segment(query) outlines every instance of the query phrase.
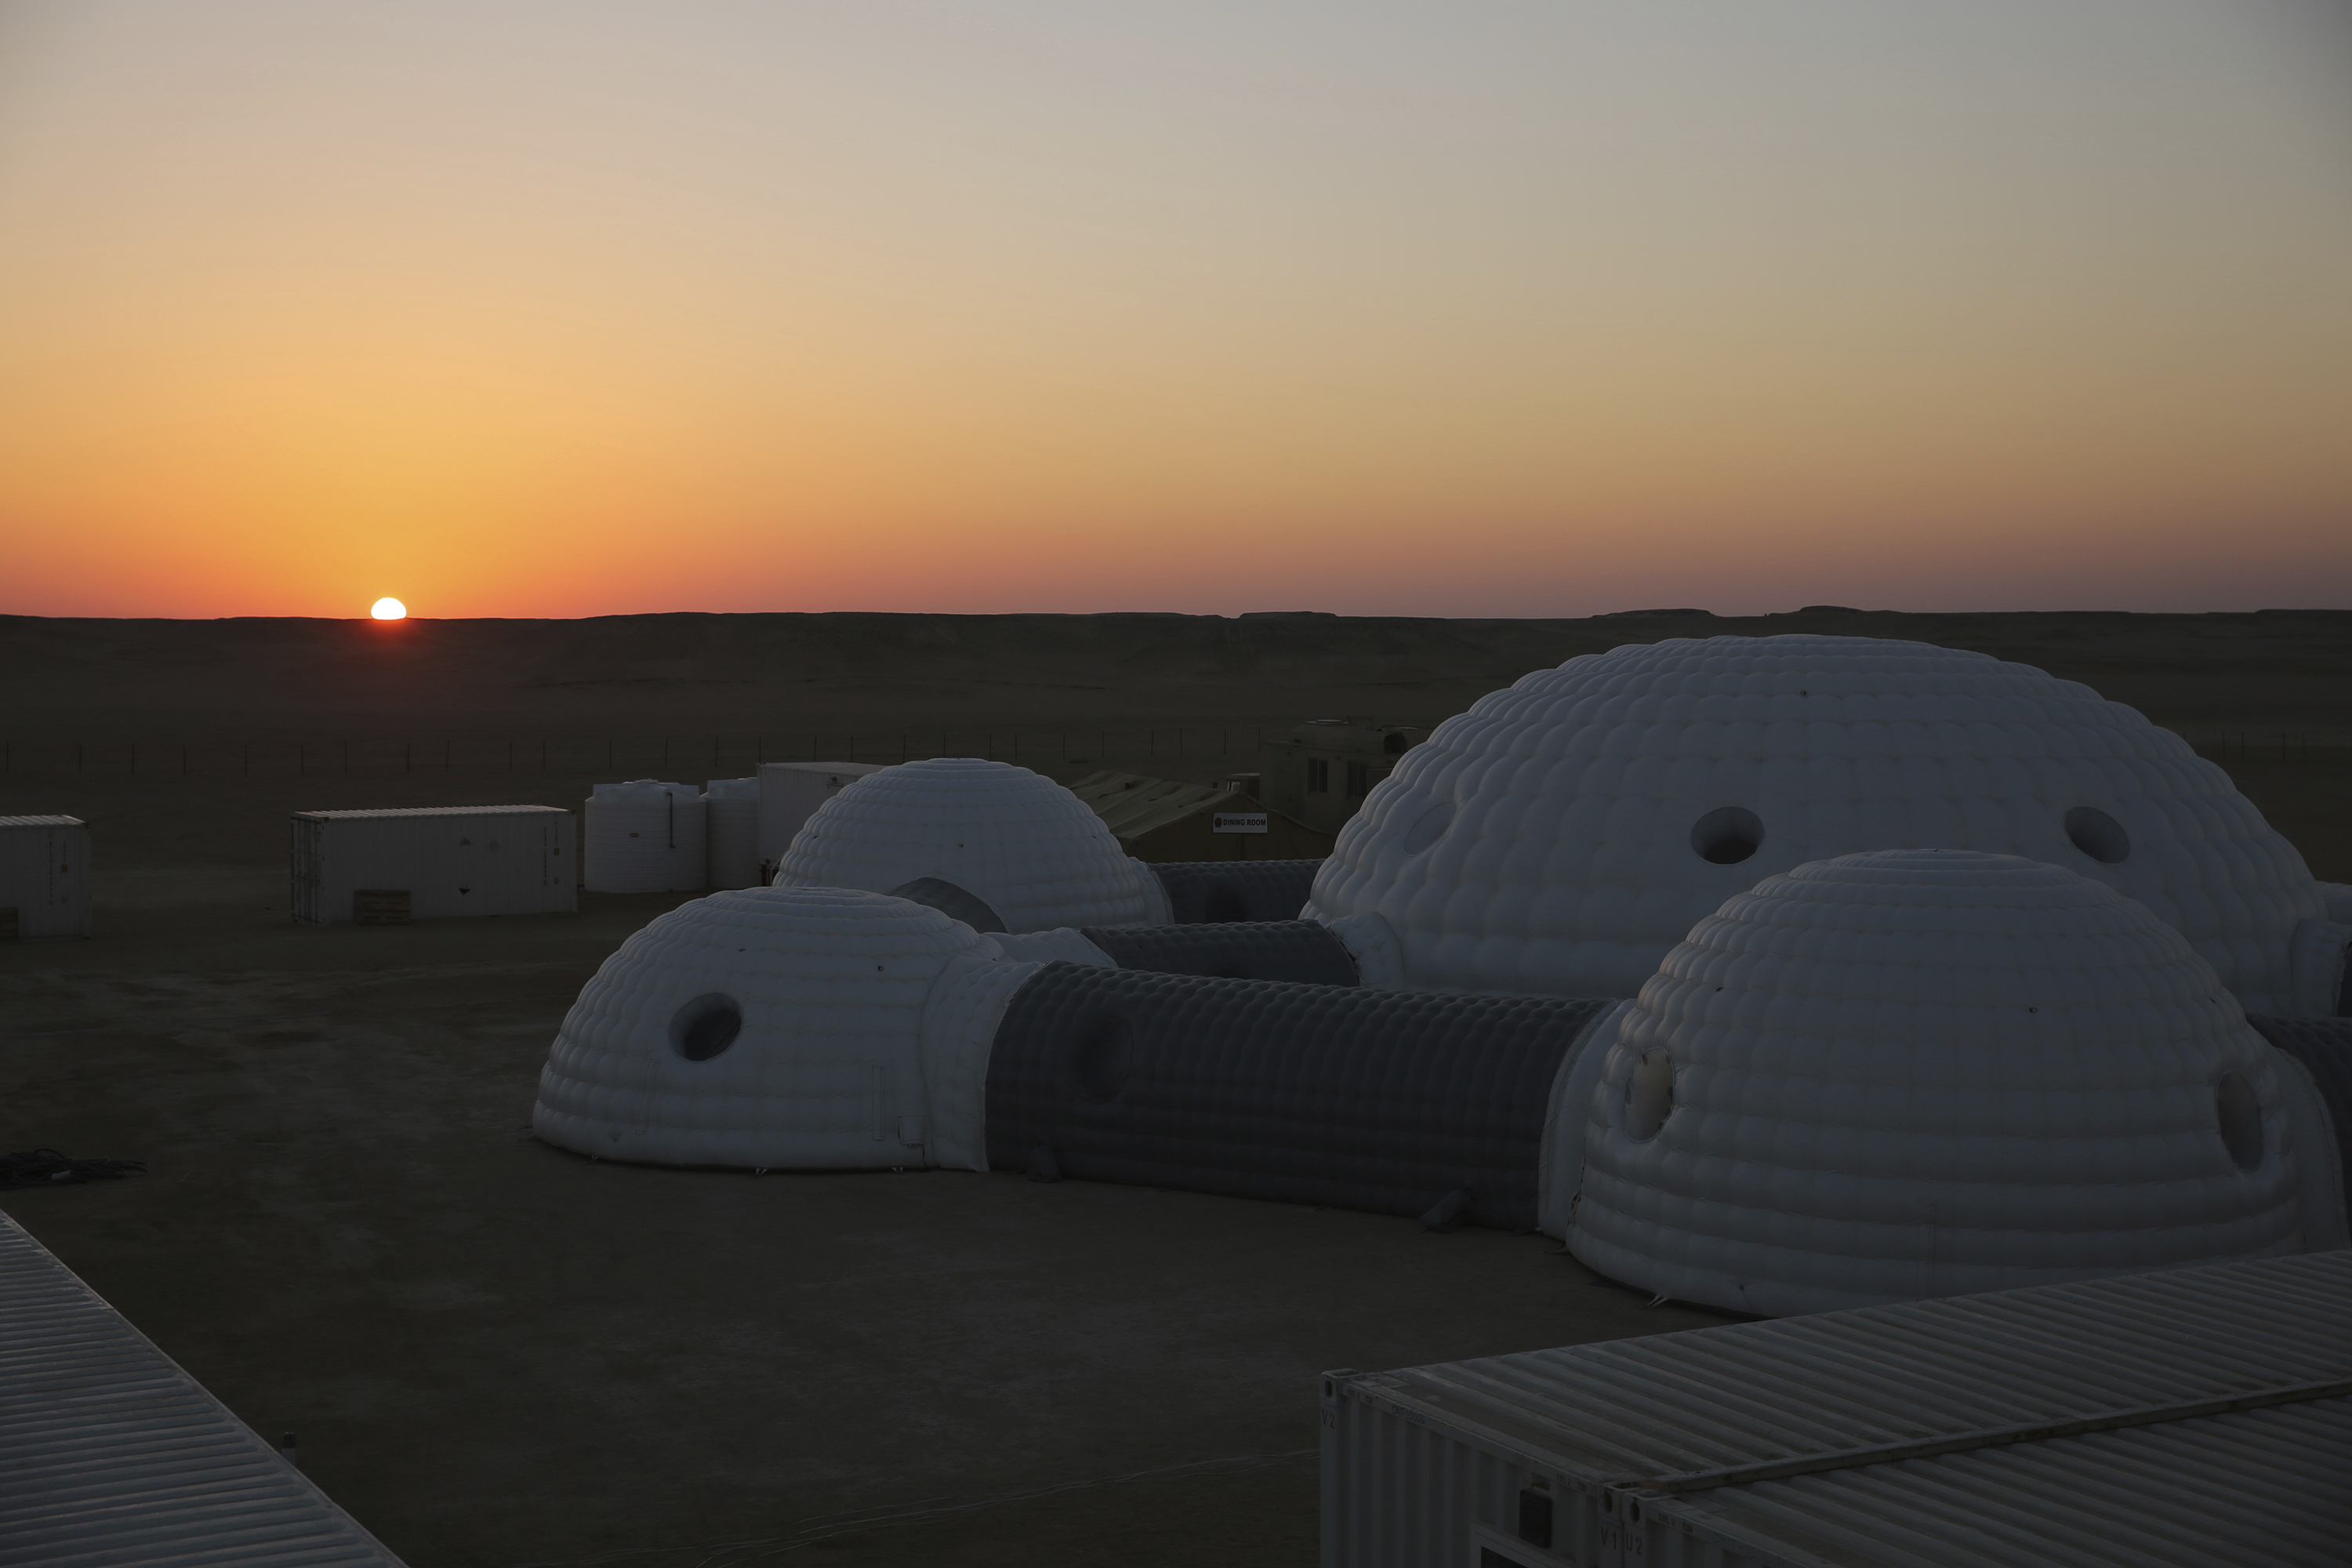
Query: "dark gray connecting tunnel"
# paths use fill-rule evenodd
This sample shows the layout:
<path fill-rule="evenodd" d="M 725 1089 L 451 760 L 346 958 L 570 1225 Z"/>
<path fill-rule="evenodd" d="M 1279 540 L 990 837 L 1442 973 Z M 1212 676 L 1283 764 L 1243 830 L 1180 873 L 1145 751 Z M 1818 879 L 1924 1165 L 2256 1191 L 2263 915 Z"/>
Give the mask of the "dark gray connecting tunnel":
<path fill-rule="evenodd" d="M 2246 1021 L 2274 1047 L 2297 1060 L 2309 1072 L 2329 1115 L 2343 1165 L 2347 1205 L 2352 1205 L 2352 1017 L 2286 1017 L 2249 1015 Z"/>
<path fill-rule="evenodd" d="M 1323 862 L 1321 858 L 1256 861 L 1170 862 L 1151 865 L 1170 900 L 1171 924 L 1192 924 L 1252 921 L 1286 921 L 1297 919 L 1310 895 L 1314 878 Z"/>
<path fill-rule="evenodd" d="M 1467 1191 L 1469 1222 L 1517 1231 L 1535 1227 L 1544 1121 L 1554 1075 L 1570 1048 L 1612 1001 L 1385 992 L 1341 986 L 1126 971 L 1055 962 L 1032 977 L 1010 1003 L 995 1034 L 986 1088 L 987 1158 L 995 1168 L 1025 1169 L 1041 1145 L 1066 1176 L 1393 1214 L 1423 1215 L 1452 1194 Z"/>

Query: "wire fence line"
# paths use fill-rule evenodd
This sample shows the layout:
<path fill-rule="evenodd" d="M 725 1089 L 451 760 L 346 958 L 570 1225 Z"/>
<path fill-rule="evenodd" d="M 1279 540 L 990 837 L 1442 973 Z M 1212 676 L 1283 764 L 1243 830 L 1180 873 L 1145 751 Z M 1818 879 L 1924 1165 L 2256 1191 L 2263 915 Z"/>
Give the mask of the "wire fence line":
<path fill-rule="evenodd" d="M 615 779 L 638 776 L 743 777 L 766 763 L 829 761 L 889 764 L 935 756 L 969 756 L 1053 770 L 1090 763 L 1132 770 L 1148 765 L 1217 763 L 1249 772 L 1266 739 L 1287 737 L 1288 726 L 1172 726 L 1129 729 L 1028 726 L 973 729 L 900 728 L 738 734 L 350 737 L 229 739 L 0 738 L 0 774 L 33 776 L 288 776 L 409 773 L 464 771 L 572 776 L 593 772 Z"/>
<path fill-rule="evenodd" d="M 886 728 L 735 734 L 339 737 L 231 739 L 0 737 L 0 776 L 288 776 L 407 773 L 463 771 L 551 775 L 726 777 L 748 775 L 764 763 L 806 761 L 892 763 L 936 756 L 971 756 L 1052 770 L 1090 764 L 1132 771 L 1208 763 L 1252 772 L 1265 742 L 1290 738 L 1288 724 L 1142 727 L 1011 726 L 997 728 Z M 2352 731 L 2178 730 L 2199 754 L 2220 763 L 2340 763 L 2352 759 Z"/>

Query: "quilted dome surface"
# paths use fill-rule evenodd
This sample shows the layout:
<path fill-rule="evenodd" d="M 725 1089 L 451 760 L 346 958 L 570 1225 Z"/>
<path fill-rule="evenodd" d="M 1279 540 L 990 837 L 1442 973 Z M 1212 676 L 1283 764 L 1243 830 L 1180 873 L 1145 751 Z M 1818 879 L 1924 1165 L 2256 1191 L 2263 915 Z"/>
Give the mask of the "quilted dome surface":
<path fill-rule="evenodd" d="M 1601 1272 L 1681 1299 L 1774 1316 L 2302 1250 L 2297 1172 L 2276 1058 L 2203 960 L 2147 907 L 2071 870 L 2011 857 L 1958 851 L 1893 851 L 1809 864 L 1731 898 L 1672 952 L 1626 1014 L 1591 1099 L 1570 1248 Z"/>
<path fill-rule="evenodd" d="M 1397 933 L 1411 984 L 1575 995 L 1633 995 L 1687 931 L 1733 894 L 1805 862 L 1862 851 L 1936 847 L 2019 855 L 2063 867 L 2140 900 L 2180 931 L 2251 1011 L 2302 1013 L 2289 957 L 2296 922 L 2323 916 L 2325 900 L 2297 853 L 2213 765 L 2176 735 L 2080 684 L 1976 653 L 1887 639 L 1793 636 L 1672 640 L 1578 658 L 1486 697 L 1408 752 L 1343 830 L 1315 886 L 1313 909 L 1326 919 L 1377 911 Z"/>
<path fill-rule="evenodd" d="M 780 863 L 776 883 L 889 891 L 927 878 L 946 881 L 984 901 L 1011 932 L 1148 923 L 1156 914 L 1149 870 L 1127 857 L 1101 818 L 1067 789 L 1024 767 L 976 759 L 940 758 L 890 766 L 855 781 L 828 800 L 804 823 Z"/>
<path fill-rule="evenodd" d="M 873 893 L 836 889 L 762 888 L 722 892 L 681 905 L 635 933 L 602 965 L 566 1016 L 542 1073 L 532 1130 L 547 1142 L 600 1157 L 665 1163 L 838 1169 L 922 1165 L 929 1103 L 919 1045 L 925 1005 L 934 982 L 954 965 L 997 965 L 995 944 L 931 908 Z"/>

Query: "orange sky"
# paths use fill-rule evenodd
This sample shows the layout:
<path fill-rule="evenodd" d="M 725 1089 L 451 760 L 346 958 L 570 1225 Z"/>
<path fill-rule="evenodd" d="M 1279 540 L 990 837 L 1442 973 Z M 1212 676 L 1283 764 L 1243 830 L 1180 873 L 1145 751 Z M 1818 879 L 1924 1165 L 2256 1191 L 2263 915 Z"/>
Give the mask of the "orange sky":
<path fill-rule="evenodd" d="M 1404 614 L 1578 614 L 1638 605 L 2214 608 L 2352 603 L 2352 58 L 2321 6 L 2175 0 L 1419 5 L 402 5 L 65 2 L 0 8 L 0 613 L 358 616 L 384 593 L 423 616 L 563 616 L 662 609 L 1316 609 Z"/>

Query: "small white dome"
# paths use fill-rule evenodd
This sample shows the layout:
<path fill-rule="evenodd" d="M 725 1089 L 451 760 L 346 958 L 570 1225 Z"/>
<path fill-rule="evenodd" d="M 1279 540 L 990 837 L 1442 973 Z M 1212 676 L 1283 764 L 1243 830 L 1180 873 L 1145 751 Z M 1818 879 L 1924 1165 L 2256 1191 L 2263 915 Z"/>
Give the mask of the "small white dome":
<path fill-rule="evenodd" d="M 852 782 L 823 804 L 796 834 L 775 875 L 778 885 L 844 887 L 887 893 L 926 878 L 949 883 L 987 904 L 1011 932 L 1145 923 L 1153 912 L 1149 870 L 1127 857 L 1101 818 L 1067 789 L 1023 767 L 975 759 L 940 758 L 888 767 Z"/>
<path fill-rule="evenodd" d="M 1628 1011 L 1592 1096 L 1570 1249 L 1603 1273 L 1676 1298 L 1774 1316 L 2302 1250 L 2297 1178 L 2275 1058 L 2206 963 L 2147 908 L 2070 870 L 2003 855 L 1915 849 L 1845 857 L 1798 868 L 1733 897 L 1673 951 Z"/>
<path fill-rule="evenodd" d="M 1327 919 L 1378 911 L 1397 933 L 1413 985 L 1574 995 L 1632 995 L 1695 921 L 1760 879 L 1832 855 L 1935 846 L 2021 855 L 2070 868 L 2140 900 L 2180 931 L 2252 1012 L 2324 1012 L 2329 1005 L 2299 991 L 2290 955 L 2297 922 L 2322 917 L 2326 902 L 2299 856 L 2213 764 L 2132 710 L 2032 668 L 1912 641 L 1793 636 L 1671 640 L 1578 658 L 1483 699 L 1407 753 L 1345 828 L 1315 884 L 1313 905 Z"/>
<path fill-rule="evenodd" d="M 532 1127 L 541 1139 L 584 1154 L 662 1163 L 841 1169 L 925 1164 L 928 1103 L 919 1043 L 926 999 L 935 980 L 952 966 L 972 961 L 995 967 L 995 944 L 931 908 L 865 891 L 765 888 L 716 893 L 664 914 L 630 937 L 603 965 L 567 1015 L 543 1072 Z"/>

